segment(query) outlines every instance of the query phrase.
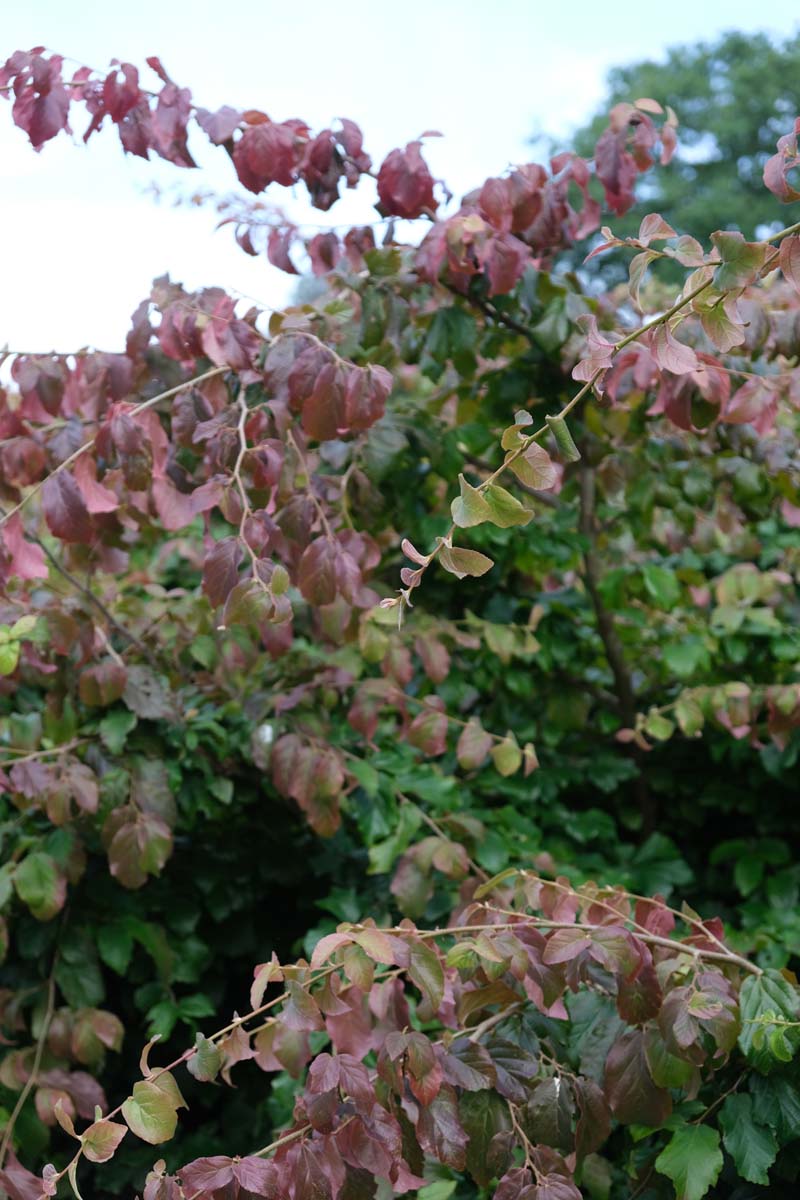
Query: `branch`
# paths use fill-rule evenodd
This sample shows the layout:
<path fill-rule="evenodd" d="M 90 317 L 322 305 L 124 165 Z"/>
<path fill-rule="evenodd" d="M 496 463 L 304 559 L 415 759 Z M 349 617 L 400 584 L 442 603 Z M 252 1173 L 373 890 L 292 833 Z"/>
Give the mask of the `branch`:
<path fill-rule="evenodd" d="M 48 980 L 47 1005 L 37 1041 L 35 1054 L 30 1073 L 7 1122 L 0 1148 L 0 1169 L 3 1164 L 11 1143 L 16 1122 L 29 1095 L 36 1083 L 55 1007 L 55 984 L 54 973 L 58 955 L 56 953 Z"/>

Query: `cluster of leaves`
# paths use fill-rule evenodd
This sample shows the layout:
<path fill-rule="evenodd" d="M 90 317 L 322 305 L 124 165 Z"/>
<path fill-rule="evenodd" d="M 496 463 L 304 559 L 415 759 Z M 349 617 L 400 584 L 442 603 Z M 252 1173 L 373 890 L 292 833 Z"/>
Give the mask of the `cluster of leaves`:
<path fill-rule="evenodd" d="M 173 1138 L 184 1098 L 247 1059 L 282 1075 L 267 1104 L 254 1083 L 253 1141 L 241 1145 L 242 1123 L 176 1144 L 174 1163 L 147 1179 L 146 1200 L 208 1195 L 371 1196 L 379 1179 L 396 1191 L 496 1186 L 503 1200 L 625 1193 L 702 1197 L 723 1169 L 754 1184 L 797 1177 L 797 989 L 789 966 L 800 939 L 790 912 L 800 879 L 775 839 L 788 838 L 794 818 L 762 804 L 764 786 L 787 790 L 800 743 L 797 621 L 800 506 L 796 405 L 800 239 L 795 225 L 760 243 L 719 231 L 707 247 L 650 213 L 630 239 L 603 228 L 601 249 L 634 249 L 628 286 L 600 296 L 555 269 L 560 253 L 599 228 L 598 186 L 615 215 L 630 207 L 636 175 L 673 150 L 675 116 L 650 99 L 615 107 L 591 162 L 570 154 L 516 168 L 441 211 L 417 142 L 390 154 L 376 174 L 380 213 L 427 220 L 419 240 L 324 233 L 306 246 L 325 293 L 262 324 L 218 287 L 192 293 L 163 278 L 134 315 L 123 354 L 11 355 L 11 386 L 0 404 L 0 667 L 4 865 L 0 870 L 0 931 L 11 946 L 3 989 L 5 1152 L 14 1145 L 29 1162 L 79 1139 L 67 1166 L 35 1175 L 10 1158 L 1 1179 L 12 1200 L 32 1200 L 127 1150 L 126 1128 L 146 1146 Z M 164 87 L 145 94 L 130 64 L 62 79 L 62 60 L 37 50 L 8 59 L 1 83 L 35 149 L 66 128 L 71 103 L 117 125 L 124 149 L 190 166 L 188 123 L 228 151 L 251 192 L 303 179 L 320 208 L 372 170 L 352 122 L 313 138 L 302 122 L 271 123 L 263 113 L 198 110 L 152 60 Z M 132 1094 L 110 1111 L 105 1094 L 126 1094 L 132 1035 L 170 1035 L 238 1002 L 225 977 L 274 947 L 278 928 L 255 928 L 291 881 L 305 911 L 331 886 L 298 964 L 284 951 L 256 969 L 251 1010 L 160 1069 L 143 1064 Z M 674 304 L 651 304 L 647 268 L 662 259 L 690 273 Z M 797 131 L 783 138 L 764 175 L 774 194 L 791 200 Z M 208 1158 L 208 1144 L 248 1152 L 265 1122 L 290 1126 L 263 1154 Z M 733 932 L 657 898 L 690 887 L 689 901 L 733 916 Z M 269 224 L 267 257 L 289 271 L 294 227 Z M 259 201 L 236 220 L 241 248 L 254 253 L 266 209 Z M 513 894 L 487 875 L 527 866 Z M 186 1061 L 192 1078 L 179 1086 L 171 1071 Z"/>

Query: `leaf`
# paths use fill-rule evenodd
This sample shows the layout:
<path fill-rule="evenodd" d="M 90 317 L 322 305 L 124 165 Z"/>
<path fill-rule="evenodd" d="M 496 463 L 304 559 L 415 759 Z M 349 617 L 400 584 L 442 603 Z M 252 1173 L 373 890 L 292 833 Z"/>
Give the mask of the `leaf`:
<path fill-rule="evenodd" d="M 80 491 L 72 475 L 64 470 L 57 474 L 49 476 L 43 486 L 42 492 L 45 517 L 49 528 L 53 535 L 68 543 L 86 543 L 91 541 L 93 536 L 93 523 Z"/>
<path fill-rule="evenodd" d="M 171 1139 L 177 1126 L 177 1112 L 173 1097 L 155 1082 L 147 1080 L 137 1082 L 133 1088 L 132 1095 L 122 1104 L 122 1114 L 130 1130 L 143 1141 L 153 1145 L 160 1144 Z"/>
<path fill-rule="evenodd" d="M 117 710 L 109 713 L 102 719 L 99 725 L 99 732 L 102 741 L 111 754 L 117 755 L 122 752 L 128 735 L 137 726 L 137 715 L 131 711 Z"/>
<path fill-rule="evenodd" d="M 790 236 L 783 239 L 780 244 L 780 255 L 779 260 L 780 268 L 785 278 L 793 285 L 796 290 L 800 291 L 800 236 Z"/>
<path fill-rule="evenodd" d="M 439 559 L 443 568 L 460 579 L 469 576 L 482 576 L 494 565 L 491 559 L 479 552 L 458 547 L 449 546 L 443 542 L 439 554 Z"/>
<path fill-rule="evenodd" d="M 128 1131 L 123 1124 L 106 1119 L 96 1121 L 85 1130 L 80 1139 L 85 1157 L 91 1162 L 100 1163 L 106 1162 L 112 1158 L 117 1148 Z"/>
<path fill-rule="evenodd" d="M 719 1123 L 723 1131 L 723 1140 L 726 1149 L 733 1159 L 739 1175 L 751 1183 L 768 1185 L 769 1181 L 768 1170 L 777 1156 L 778 1146 L 774 1131 L 756 1121 L 753 1114 L 753 1097 L 744 1094 L 728 1096 L 719 1114 Z"/>
<path fill-rule="evenodd" d="M 310 603 L 320 607 L 332 603 L 337 593 L 336 564 L 335 548 L 327 537 L 319 537 L 310 543 L 304 551 L 299 563 L 297 582 L 303 597 Z"/>
<path fill-rule="evenodd" d="M 723 1156 L 719 1144 L 719 1132 L 707 1125 L 685 1125 L 676 1131 L 667 1146 L 655 1160 L 656 1170 L 671 1179 L 675 1186 L 677 1200 L 702 1200 L 709 1188 L 715 1184 L 723 1164 Z"/>
<path fill-rule="evenodd" d="M 612 1045 L 606 1061 L 604 1090 L 613 1114 L 622 1124 L 645 1124 L 656 1128 L 662 1125 L 671 1113 L 672 1103 L 669 1091 L 655 1086 L 645 1054 L 643 1036 L 640 1030 L 626 1032 Z"/>
<path fill-rule="evenodd" d="M 202 1082 L 210 1082 L 215 1079 L 222 1065 L 223 1056 L 218 1046 L 198 1032 L 196 1036 L 196 1042 L 194 1054 L 187 1060 L 187 1068 L 194 1078 Z"/>
<path fill-rule="evenodd" d="M 759 976 L 749 975 L 742 986 L 739 1001 L 741 1021 L 741 1030 L 739 1034 L 739 1045 L 748 1061 L 762 1071 L 768 1071 L 774 1066 L 776 1057 L 764 1040 L 764 1031 L 770 1031 L 770 1017 L 780 1020 L 797 1021 L 800 1008 L 800 997 L 796 988 L 786 981 L 778 971 L 769 969 Z"/>
<path fill-rule="evenodd" d="M 459 474 L 460 496 L 452 501 L 451 506 L 452 519 L 457 527 L 466 528 L 481 524 L 491 519 L 491 511 L 487 500 L 479 489 L 475 488 L 466 481 L 463 474 Z"/>
<path fill-rule="evenodd" d="M 128 670 L 122 698 L 126 706 L 140 718 L 153 720 L 164 719 L 168 720 L 174 716 L 174 707 L 169 691 L 162 678 L 147 665 L 132 665 Z"/>
<path fill-rule="evenodd" d="M 553 487 L 557 481 L 558 475 L 555 465 L 545 449 L 533 441 L 521 455 L 509 462 L 511 469 L 524 484 L 535 490 L 547 490 Z"/>
<path fill-rule="evenodd" d="M 496 484 L 486 486 L 483 496 L 489 510 L 488 521 L 501 528 L 526 525 L 533 517 L 533 512 L 525 507 L 507 490 Z"/>
<path fill-rule="evenodd" d="M 60 911 L 66 899 L 66 880 L 59 870 L 55 860 L 49 855 L 39 851 L 32 851 L 14 868 L 13 881 L 18 897 L 29 907 L 31 913 L 37 920 L 48 921 Z"/>
<path fill-rule="evenodd" d="M 495 768 L 501 776 L 506 777 L 515 773 L 523 763 L 522 753 L 513 733 L 509 732 L 502 742 L 496 743 L 492 746 L 491 755 Z"/>
<path fill-rule="evenodd" d="M 511 1128 L 507 1103 L 495 1092 L 487 1090 L 463 1093 L 459 1101 L 459 1114 L 460 1122 L 468 1138 L 466 1164 L 467 1169 L 479 1186 L 488 1187 L 495 1173 L 491 1159 L 491 1142 L 495 1135 Z"/>
<path fill-rule="evenodd" d="M 553 435 L 562 458 L 567 462 L 575 462 L 580 460 L 581 455 L 573 439 L 565 419 L 559 415 L 546 415 L 545 420 Z"/>
<path fill-rule="evenodd" d="M 743 288 L 756 279 L 771 249 L 765 242 L 747 242 L 739 231 L 718 231 L 711 234 L 711 240 L 720 253 L 721 265 L 717 267 L 714 276 L 714 287 L 720 291 Z"/>
<path fill-rule="evenodd" d="M 656 361 L 660 367 L 677 375 L 686 374 L 696 370 L 699 364 L 695 351 L 675 338 L 665 321 L 655 329 L 650 336 L 650 347 Z"/>
<path fill-rule="evenodd" d="M 667 568 L 654 564 L 647 564 L 642 567 L 642 576 L 646 591 L 659 607 L 668 611 L 676 604 L 680 596 L 680 586 L 675 573 Z"/>
<path fill-rule="evenodd" d="M 438 1011 L 444 996 L 444 973 L 442 965 L 436 953 L 425 942 L 411 942 L 408 947 L 408 965 L 407 969 L 409 977 L 422 994 L 431 1016 Z"/>
<path fill-rule="evenodd" d="M 456 749 L 457 762 L 463 770 L 474 770 L 480 767 L 485 761 L 494 744 L 494 739 L 485 731 L 477 718 L 471 718 L 464 727 L 459 737 Z"/>

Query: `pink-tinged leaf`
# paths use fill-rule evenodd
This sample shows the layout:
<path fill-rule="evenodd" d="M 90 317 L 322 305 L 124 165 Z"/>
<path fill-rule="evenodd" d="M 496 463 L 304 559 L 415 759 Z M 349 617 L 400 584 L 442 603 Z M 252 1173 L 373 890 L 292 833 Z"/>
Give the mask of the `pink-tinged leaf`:
<path fill-rule="evenodd" d="M 536 442 L 532 442 L 521 455 L 514 459 L 510 464 L 511 469 L 518 478 L 526 485 L 536 490 L 548 490 L 556 485 L 558 478 L 558 470 L 546 450 Z"/>
<path fill-rule="evenodd" d="M 800 236 L 790 236 L 783 239 L 780 244 L 780 251 L 779 264 L 784 277 L 793 285 L 796 290 L 800 292 Z"/>
<path fill-rule="evenodd" d="M 335 932 L 324 936 L 315 945 L 309 965 L 314 969 L 318 969 L 328 964 L 333 954 L 343 946 L 350 944 L 353 940 L 351 934 Z"/>
<path fill-rule="evenodd" d="M 93 538 L 93 525 L 86 505 L 74 478 L 64 470 L 46 480 L 43 487 L 43 504 L 46 521 L 52 533 L 63 541 L 71 543 L 87 543 Z"/>
<path fill-rule="evenodd" d="M 284 981 L 284 973 L 273 951 L 272 961 L 257 965 L 254 971 L 254 979 L 251 986 L 250 995 L 251 1008 L 256 1009 L 260 1007 L 267 987 L 271 983 Z"/>
<path fill-rule="evenodd" d="M 547 964 L 555 964 L 569 961 L 591 947 L 592 943 L 591 938 L 585 930 L 577 928 L 558 929 L 548 937 L 546 946 L 543 953 L 543 961 Z"/>
<path fill-rule="evenodd" d="M 597 372 L 611 367 L 614 348 L 614 344 L 601 335 L 598 329 L 596 317 L 592 315 L 583 315 L 577 321 L 585 333 L 587 344 L 587 355 L 573 368 L 572 377 L 577 380 L 588 381 L 592 379 Z"/>
<path fill-rule="evenodd" d="M 447 747 L 447 738 L 448 718 L 443 710 L 444 706 L 442 701 L 437 697 L 429 699 L 427 703 L 431 705 L 438 701 L 439 710 L 426 709 L 419 713 L 410 724 L 407 734 L 407 739 L 410 744 L 429 756 L 437 756 L 443 754 Z"/>
<path fill-rule="evenodd" d="M 87 668 L 81 672 L 78 685 L 79 696 L 82 702 L 90 707 L 107 707 L 122 697 L 127 680 L 127 670 L 123 664 L 110 659 Z"/>
<path fill-rule="evenodd" d="M 595 147 L 595 162 L 597 175 L 604 188 L 606 203 L 620 217 L 633 205 L 634 197 L 633 187 L 637 174 L 636 162 L 626 148 L 627 135 L 625 129 L 617 131 L 610 127 L 601 136 Z"/>
<path fill-rule="evenodd" d="M 322 606 L 332 603 L 337 594 L 336 548 L 329 538 L 323 536 L 317 538 L 307 546 L 300 560 L 297 579 L 298 586 L 303 596 L 308 602 L 317 606 Z"/>
<path fill-rule="evenodd" d="M 396 961 L 395 951 L 389 937 L 380 930 L 367 927 L 355 932 L 352 936 L 354 940 L 374 962 L 386 965 L 394 965 Z"/>
<path fill-rule="evenodd" d="M 456 748 L 457 760 L 463 770 L 476 770 L 484 763 L 490 752 L 493 745 L 493 739 L 483 728 L 477 718 L 471 718 L 460 734 Z"/>
<path fill-rule="evenodd" d="M 386 158 L 379 169 L 377 186 L 381 207 L 385 214 L 411 219 L 421 216 L 424 211 L 435 211 L 436 205 L 433 190 L 434 180 L 421 154 L 421 143 L 416 141 L 408 144 L 404 150 L 394 149 Z"/>
<path fill-rule="evenodd" d="M 530 247 L 510 233 L 506 233 L 489 239 L 480 257 L 489 279 L 489 296 L 503 295 L 511 292 L 522 277 L 531 259 Z"/>
<path fill-rule="evenodd" d="M 20 516 L 15 513 L 0 530 L 0 535 L 9 559 L 7 569 L 8 576 L 22 581 L 48 578 L 48 569 L 43 551 L 40 545 L 25 540 Z"/>
<path fill-rule="evenodd" d="M 208 481 L 190 493 L 181 492 L 165 477 L 153 480 L 152 489 L 153 502 L 159 517 L 165 529 L 172 532 L 183 528 L 188 525 L 199 515 L 213 508 L 219 501 L 222 495 L 222 487 L 219 481 L 214 479 Z"/>
<path fill-rule="evenodd" d="M 91 1162 L 102 1163 L 111 1159 L 128 1130 L 125 1125 L 107 1119 L 96 1121 L 85 1130 L 81 1136 L 81 1141 L 85 1157 Z"/>
<path fill-rule="evenodd" d="M 731 395 L 724 405 L 721 416 L 722 421 L 729 424 L 752 424 L 759 436 L 765 437 L 774 429 L 778 408 L 778 390 L 768 379 L 754 378 L 748 380 L 735 392 Z"/>
<path fill-rule="evenodd" d="M 450 573 L 461 579 L 467 576 L 481 576 L 490 570 L 494 562 L 486 556 L 478 552 L 458 547 L 451 547 L 443 544 L 439 553 L 439 560 L 443 568 Z"/>
<path fill-rule="evenodd" d="M 275 228 L 270 231 L 267 247 L 267 256 L 270 263 L 288 274 L 297 275 L 298 271 L 288 255 L 296 236 L 296 230 L 292 227 L 287 229 L 281 229 Z"/>
<path fill-rule="evenodd" d="M 652 240 L 666 240 L 677 236 L 676 232 L 658 213 L 645 215 L 640 225 L 638 239 L 646 248 Z"/>
<path fill-rule="evenodd" d="M 674 256 L 681 265 L 692 268 L 699 268 L 705 265 L 705 256 L 701 244 L 694 238 L 688 235 L 683 235 L 678 238 L 672 251 Z"/>
<path fill-rule="evenodd" d="M 645 251 L 633 257 L 630 263 L 629 270 L 629 293 L 637 308 L 641 310 L 640 297 L 640 289 L 650 263 L 659 256 L 655 251 Z"/>
<path fill-rule="evenodd" d="M 800 164 L 798 153 L 797 139 L 800 132 L 800 116 L 795 120 L 792 133 L 782 136 L 777 142 L 777 153 L 768 159 L 764 167 L 763 178 L 766 187 L 784 203 L 792 202 L 800 199 L 800 192 L 790 184 L 786 174 Z"/>
<path fill-rule="evenodd" d="M 426 565 L 429 560 L 429 556 L 425 556 L 415 548 L 408 538 L 404 538 L 401 543 L 401 547 L 403 554 L 414 562 L 420 565 Z"/>
<path fill-rule="evenodd" d="M 658 326 L 650 335 L 649 342 L 651 353 L 660 367 L 677 375 L 685 374 L 697 369 L 699 364 L 694 350 L 677 340 L 666 322 Z"/>
<path fill-rule="evenodd" d="M 243 552 L 238 538 L 228 537 L 217 542 L 206 557 L 203 567 L 202 589 L 214 608 L 224 604 L 238 582 L 239 578 L 238 568 L 242 558 Z"/>
<path fill-rule="evenodd" d="M 96 464 L 89 454 L 84 454 L 78 458 L 73 470 L 75 480 L 88 512 L 92 514 L 112 512 L 119 508 L 120 501 L 115 492 L 98 482 L 96 474 Z"/>
<path fill-rule="evenodd" d="M 216 145 L 220 145 L 228 141 L 239 128 L 241 123 L 241 112 L 228 106 L 224 106 L 214 112 L 201 108 L 195 109 L 195 118 L 198 125 L 206 134 L 211 142 Z"/>
<path fill-rule="evenodd" d="M 43 1182 L 42 1178 L 32 1173 L 19 1163 L 15 1155 L 10 1151 L 4 1167 L 0 1172 L 0 1184 L 11 1200 L 40 1200 L 44 1194 L 55 1195 L 55 1188 L 48 1190 Z"/>

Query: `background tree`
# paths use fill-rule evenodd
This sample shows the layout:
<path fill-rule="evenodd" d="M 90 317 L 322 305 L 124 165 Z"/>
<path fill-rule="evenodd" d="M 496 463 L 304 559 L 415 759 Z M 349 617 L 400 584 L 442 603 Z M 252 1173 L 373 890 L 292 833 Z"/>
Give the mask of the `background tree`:
<path fill-rule="evenodd" d="M 637 194 L 650 210 L 659 212 L 678 232 L 704 239 L 721 226 L 738 229 L 749 239 L 761 228 L 779 228 L 786 213 L 779 201 L 763 187 L 763 166 L 795 112 L 800 74 L 800 34 L 778 43 L 765 34 L 751 36 L 731 31 L 714 43 L 675 46 L 668 50 L 664 62 L 643 61 L 615 68 L 608 75 L 608 93 L 593 120 L 576 135 L 575 144 L 581 154 L 593 148 L 613 105 L 637 97 L 653 97 L 674 108 L 679 120 L 679 144 L 669 171 L 655 173 L 637 183 Z M 624 237 L 638 229 L 639 217 L 631 213 L 615 221 L 615 231 Z"/>

